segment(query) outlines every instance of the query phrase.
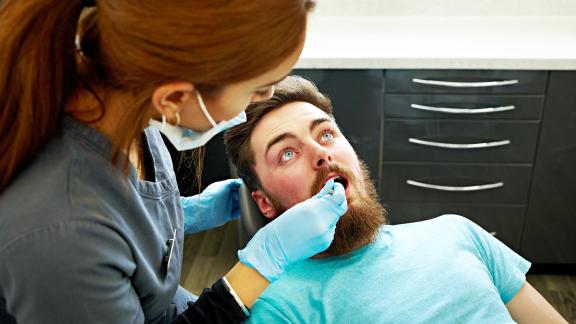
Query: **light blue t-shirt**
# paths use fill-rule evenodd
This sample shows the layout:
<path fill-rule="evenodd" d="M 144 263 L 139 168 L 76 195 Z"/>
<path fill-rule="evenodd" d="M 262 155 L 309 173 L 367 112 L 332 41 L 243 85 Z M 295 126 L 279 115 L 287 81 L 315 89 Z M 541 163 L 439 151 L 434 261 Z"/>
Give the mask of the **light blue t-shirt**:
<path fill-rule="evenodd" d="M 344 256 L 308 260 L 295 264 L 265 290 L 251 309 L 250 323 L 493 323 L 514 323 L 505 306 L 524 284 L 530 263 L 518 255 L 477 225 L 463 217 L 454 215 L 444 215 L 431 220 L 399 225 L 386 225 L 381 228 L 377 241 Z"/>

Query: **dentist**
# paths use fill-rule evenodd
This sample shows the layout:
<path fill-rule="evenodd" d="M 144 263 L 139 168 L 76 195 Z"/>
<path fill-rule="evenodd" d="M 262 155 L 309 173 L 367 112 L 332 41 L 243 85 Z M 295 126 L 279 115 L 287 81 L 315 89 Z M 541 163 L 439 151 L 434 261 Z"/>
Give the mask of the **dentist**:
<path fill-rule="evenodd" d="M 333 239 L 336 223 L 347 208 L 343 187 L 330 181 L 316 196 L 295 206 L 259 231 L 238 255 L 240 262 L 197 298 L 179 286 L 184 232 L 203 230 L 238 217 L 237 202 L 238 179 L 213 184 L 197 197 L 180 197 L 171 160 L 159 132 L 163 133 L 177 150 L 192 150 L 205 144 L 212 136 L 245 120 L 244 109 L 249 103 L 270 98 L 275 84 L 287 75 L 297 60 L 303 47 L 308 12 L 315 6 L 313 0 L 70 0 L 3 0 L 0 5 L 0 323 L 226 323 L 243 321 L 250 315 L 249 308 L 260 293 L 290 265 L 325 250 Z"/>

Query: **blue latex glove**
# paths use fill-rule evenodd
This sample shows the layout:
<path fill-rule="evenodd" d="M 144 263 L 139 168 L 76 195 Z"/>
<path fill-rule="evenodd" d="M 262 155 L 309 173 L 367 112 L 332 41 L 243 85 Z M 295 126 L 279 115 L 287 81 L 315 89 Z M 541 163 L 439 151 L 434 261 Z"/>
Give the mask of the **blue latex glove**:
<path fill-rule="evenodd" d="M 181 197 L 181 204 L 183 209 L 184 219 L 184 230 L 185 234 L 192 234 L 220 226 L 231 220 L 240 217 L 240 212 L 238 191 L 242 183 L 242 179 L 230 179 L 213 183 L 206 187 L 204 191 L 197 195 L 189 197 Z"/>
<path fill-rule="evenodd" d="M 275 219 L 257 232 L 244 249 L 238 252 L 239 260 L 250 267 L 256 270 L 270 282 L 275 281 L 288 265 L 311 257 L 327 249 L 333 240 L 337 221 L 347 210 L 347 204 L 344 187 L 339 183 L 335 183 L 332 178 L 325 185 L 319 193 L 311 198 L 294 206 Z"/>

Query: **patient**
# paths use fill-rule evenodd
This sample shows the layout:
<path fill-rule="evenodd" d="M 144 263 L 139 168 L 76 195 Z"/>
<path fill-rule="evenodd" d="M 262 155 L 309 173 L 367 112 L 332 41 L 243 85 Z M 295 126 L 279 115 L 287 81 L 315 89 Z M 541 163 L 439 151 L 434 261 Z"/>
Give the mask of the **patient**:
<path fill-rule="evenodd" d="M 427 221 L 398 225 L 387 225 L 385 211 L 380 203 L 366 168 L 334 121 L 330 100 L 320 93 L 311 82 L 299 77 L 288 77 L 278 85 L 271 99 L 253 104 L 247 110 L 247 122 L 228 131 L 225 137 L 228 152 L 263 215 L 271 220 L 292 206 L 316 194 L 327 180 L 334 178 L 345 187 L 349 210 L 338 222 L 333 243 L 327 250 L 313 258 L 293 265 L 261 295 L 251 310 L 250 322 L 257 323 L 507 323 L 515 321 L 522 323 L 566 323 L 554 309 L 524 278 L 531 264 L 474 223 L 461 216 L 445 215 Z"/>

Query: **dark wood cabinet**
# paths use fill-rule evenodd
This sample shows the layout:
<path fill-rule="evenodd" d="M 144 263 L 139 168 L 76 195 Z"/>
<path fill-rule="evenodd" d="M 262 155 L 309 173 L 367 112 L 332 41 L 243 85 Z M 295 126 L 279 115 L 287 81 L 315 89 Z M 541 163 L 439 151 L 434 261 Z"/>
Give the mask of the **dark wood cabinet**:
<path fill-rule="evenodd" d="M 390 70 L 385 72 L 385 89 L 383 109 L 381 192 L 392 223 L 401 223 L 428 219 L 444 214 L 459 214 L 472 220 L 516 251 L 520 251 L 522 235 L 539 133 L 548 73 L 544 71 L 437 70 Z"/>
<path fill-rule="evenodd" d="M 381 109 L 383 97 L 382 89 L 384 80 L 382 70 L 363 70 L 297 69 L 292 73 L 305 77 L 314 82 L 321 92 L 327 94 L 330 98 L 334 108 L 333 112 L 339 127 L 355 149 L 359 157 L 365 161 L 373 178 L 378 186 L 381 147 L 380 140 L 381 118 Z"/>
<path fill-rule="evenodd" d="M 534 169 L 521 248 L 521 253 L 531 261 L 539 263 L 553 263 L 576 264 L 576 72 L 570 72 L 552 71 L 550 76 Z"/>

